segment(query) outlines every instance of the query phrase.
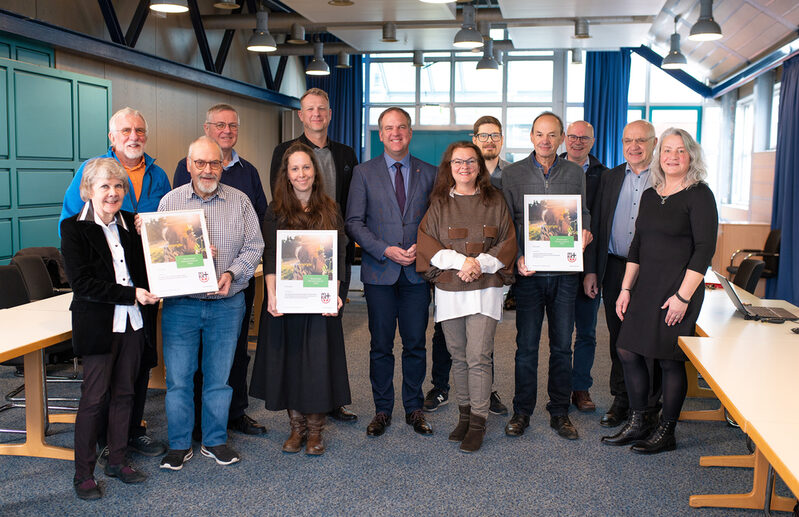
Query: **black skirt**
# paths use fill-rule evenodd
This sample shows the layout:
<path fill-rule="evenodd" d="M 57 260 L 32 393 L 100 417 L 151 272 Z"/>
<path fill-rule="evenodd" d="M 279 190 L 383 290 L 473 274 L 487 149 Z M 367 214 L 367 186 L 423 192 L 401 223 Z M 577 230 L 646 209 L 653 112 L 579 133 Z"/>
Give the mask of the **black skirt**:
<path fill-rule="evenodd" d="M 250 395 L 265 401 L 265 407 L 269 410 L 292 409 L 306 414 L 323 413 L 351 403 L 351 399 L 342 326 L 340 317 L 327 317 L 315 314 L 287 314 L 277 318 L 269 314 L 264 303 L 260 323 L 259 337 L 250 387 Z"/>

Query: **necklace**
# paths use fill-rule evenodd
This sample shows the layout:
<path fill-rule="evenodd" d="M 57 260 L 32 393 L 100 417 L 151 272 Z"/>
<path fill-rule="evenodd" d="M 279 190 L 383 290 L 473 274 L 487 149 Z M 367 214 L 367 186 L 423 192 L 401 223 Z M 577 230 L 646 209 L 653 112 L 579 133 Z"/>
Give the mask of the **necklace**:
<path fill-rule="evenodd" d="M 665 195 L 662 195 L 656 190 L 657 195 L 660 197 L 661 201 L 661 205 L 664 205 L 667 199 L 672 195 L 682 190 L 683 186 L 682 181 L 677 185 L 677 188 L 672 190 L 672 191 Z"/>

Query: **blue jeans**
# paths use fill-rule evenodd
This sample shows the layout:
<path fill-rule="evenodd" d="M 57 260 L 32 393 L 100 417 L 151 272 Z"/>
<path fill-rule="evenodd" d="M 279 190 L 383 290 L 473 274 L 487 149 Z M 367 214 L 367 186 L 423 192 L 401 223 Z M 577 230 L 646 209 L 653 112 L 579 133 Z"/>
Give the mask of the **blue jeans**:
<path fill-rule="evenodd" d="M 397 281 L 394 285 L 363 284 L 367 302 L 368 322 L 371 338 L 370 363 L 370 376 L 376 413 L 382 412 L 391 415 L 393 411 L 394 399 L 394 389 L 393 384 L 395 359 L 393 354 L 394 342 L 397 326 L 402 342 L 402 397 L 404 409 L 406 414 L 422 408 L 423 400 L 422 386 L 426 371 L 426 330 L 429 317 L 430 289 L 426 282 L 414 284 L 409 282 L 402 271 Z"/>
<path fill-rule="evenodd" d="M 573 356 L 572 391 L 585 391 L 589 390 L 593 382 L 591 371 L 594 361 L 596 345 L 596 335 L 597 315 L 601 297 L 598 295 L 593 299 L 585 295 L 582 286 L 578 285 L 578 290 L 575 303 L 575 320 L 576 334 L 574 343 Z"/>
<path fill-rule="evenodd" d="M 203 376 L 202 399 L 202 444 L 208 446 L 216 446 L 226 443 L 228 415 L 232 396 L 232 388 L 227 385 L 245 307 L 243 291 L 229 298 L 214 300 L 202 300 L 185 297 L 164 299 L 162 318 L 163 353 L 166 372 L 167 393 L 165 401 L 170 449 L 190 449 L 194 422 L 193 376 L 198 366 L 199 347 L 202 341 L 201 365 Z"/>
<path fill-rule="evenodd" d="M 550 345 L 548 389 L 549 401 L 546 408 L 552 416 L 567 414 L 570 402 L 572 369 L 571 362 L 571 336 L 574 326 L 574 314 L 575 298 L 579 282 L 579 274 L 524 277 L 517 275 L 515 284 L 516 308 L 517 346 L 515 370 L 515 393 L 513 401 L 514 414 L 531 415 L 536 406 L 538 355 L 543 319 L 546 312 Z"/>

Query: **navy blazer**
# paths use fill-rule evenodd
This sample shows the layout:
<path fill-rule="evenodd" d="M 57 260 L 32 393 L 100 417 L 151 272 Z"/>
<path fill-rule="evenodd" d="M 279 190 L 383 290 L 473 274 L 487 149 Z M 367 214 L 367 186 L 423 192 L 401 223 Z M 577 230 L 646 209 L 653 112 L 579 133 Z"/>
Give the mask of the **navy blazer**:
<path fill-rule="evenodd" d="M 363 283 L 379 285 L 392 285 L 398 280 L 401 269 L 410 283 L 421 283 L 426 280 L 415 271 L 415 263 L 404 267 L 382 255 L 387 247 L 396 245 L 406 250 L 416 243 L 418 226 L 428 207 L 430 194 L 437 174 L 437 167 L 411 156 L 410 160 L 409 188 L 404 215 L 400 211 L 383 153 L 376 157 L 355 167 L 351 181 L 346 213 L 345 228 L 349 237 L 362 247 L 361 279 Z"/>
<path fill-rule="evenodd" d="M 591 231 L 593 235 L 593 240 L 586 248 L 584 255 L 585 259 L 585 265 L 584 270 L 586 274 L 597 273 L 597 285 L 601 287 L 608 258 L 609 244 L 616 207 L 625 175 L 627 162 L 605 172 L 601 176 L 598 193 L 592 210 Z"/>
<path fill-rule="evenodd" d="M 135 230 L 133 213 L 120 211 L 129 230 L 118 226 L 120 241 L 125 251 L 125 259 L 134 287 L 117 284 L 110 250 L 102 228 L 93 221 L 78 221 L 80 213 L 61 222 L 61 249 L 65 260 L 66 272 L 73 291 L 73 299 L 70 309 L 72 313 L 73 349 L 77 356 L 110 353 L 115 305 L 132 305 L 136 302 L 135 287 L 149 289 L 141 239 Z M 150 368 L 156 364 L 155 343 L 156 305 L 139 305 L 143 317 L 146 345 L 142 358 L 142 366 Z"/>

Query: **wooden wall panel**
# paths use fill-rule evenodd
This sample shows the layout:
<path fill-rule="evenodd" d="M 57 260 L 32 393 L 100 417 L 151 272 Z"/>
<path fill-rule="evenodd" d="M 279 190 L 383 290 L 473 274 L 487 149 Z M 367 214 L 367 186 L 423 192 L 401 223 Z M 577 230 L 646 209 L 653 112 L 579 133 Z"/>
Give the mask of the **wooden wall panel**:
<path fill-rule="evenodd" d="M 753 222 L 763 222 L 770 223 L 771 219 L 772 211 L 774 180 L 774 175 L 776 156 L 776 151 L 767 151 L 761 152 L 753 153 L 752 158 L 750 199 L 750 220 Z"/>
<path fill-rule="evenodd" d="M 746 223 L 720 223 L 716 251 L 712 263 L 713 269 L 727 276 L 726 268 L 729 264 L 732 253 L 738 249 L 761 249 L 770 230 L 770 224 Z M 764 293 L 764 282 L 762 279 L 755 294 L 762 297 Z M 740 254 L 736 259 L 736 266 L 743 258 Z"/>

